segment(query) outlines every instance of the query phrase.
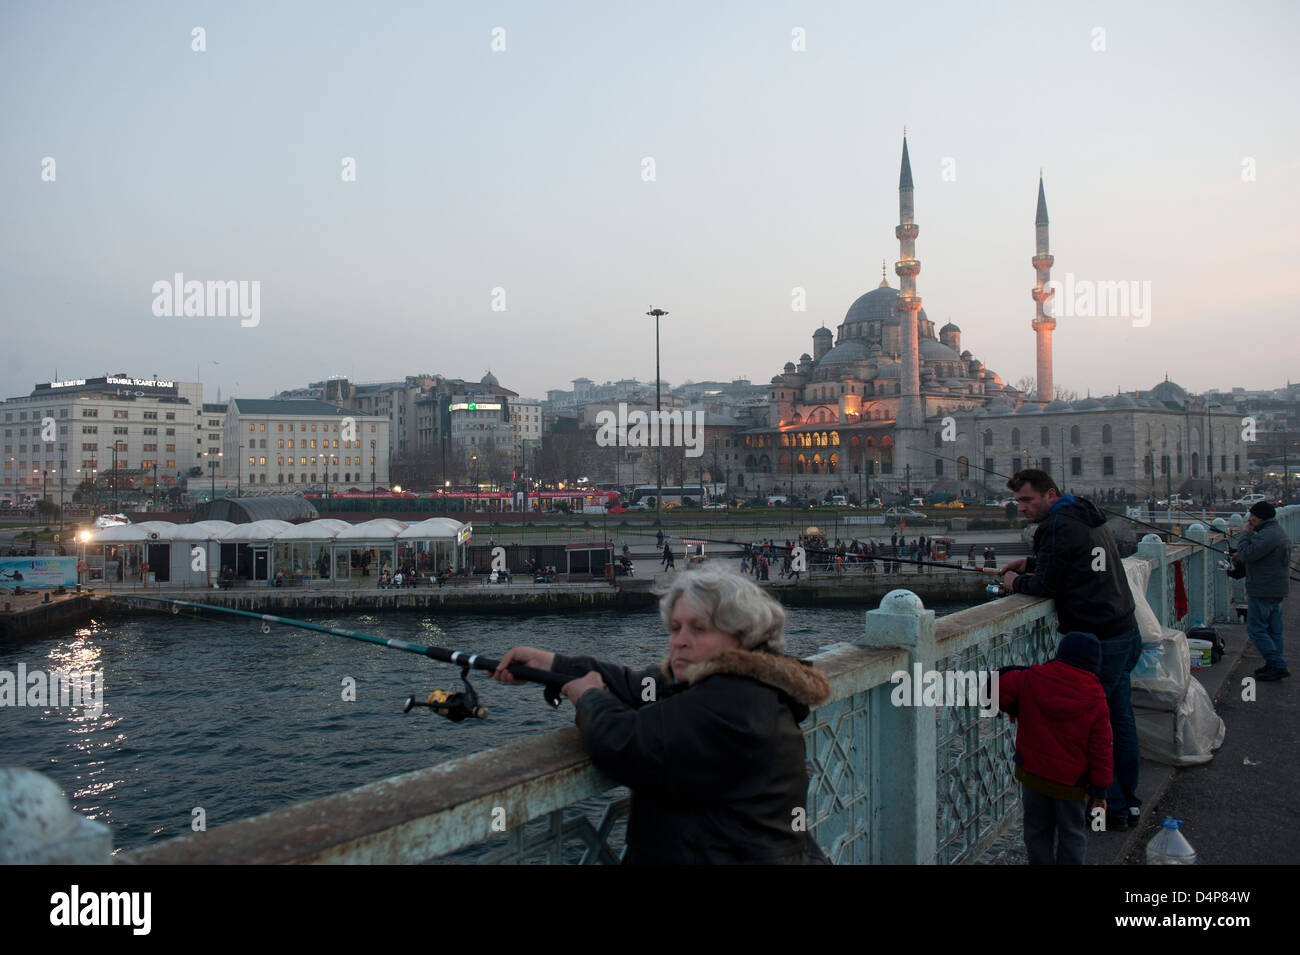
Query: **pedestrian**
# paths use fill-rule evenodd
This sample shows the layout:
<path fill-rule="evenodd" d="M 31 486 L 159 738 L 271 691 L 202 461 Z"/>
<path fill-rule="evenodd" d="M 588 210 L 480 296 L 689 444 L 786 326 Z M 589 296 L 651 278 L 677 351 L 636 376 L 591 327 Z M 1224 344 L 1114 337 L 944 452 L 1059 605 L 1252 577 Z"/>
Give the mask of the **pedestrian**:
<path fill-rule="evenodd" d="M 1053 661 L 1027 667 L 1008 667 L 998 672 L 997 704 L 1017 722 L 1014 777 L 1022 783 L 1023 835 L 1029 864 L 1084 864 L 1089 818 L 1096 809 L 1106 810 L 1105 792 L 1113 780 L 1111 735 L 1108 710 L 1099 677 L 1102 655 L 1100 642 L 1091 634 L 1071 631 L 1062 638 Z"/>
<path fill-rule="evenodd" d="M 670 569 L 675 569 L 674 556 L 671 547 L 669 543 L 664 543 L 662 555 L 663 569 L 665 572 Z"/>
<path fill-rule="evenodd" d="M 1136 620 L 1135 605 L 1118 551 L 1104 514 L 1089 500 L 1061 494 L 1051 475 L 1037 468 L 1018 471 L 1008 482 L 1022 516 L 1039 526 L 1033 538 L 1033 556 L 1014 560 L 998 570 L 1007 592 L 1054 598 L 1059 631 L 1093 633 L 1102 645 L 1100 677 L 1110 716 L 1113 747 L 1114 779 L 1107 794 L 1106 829 L 1123 830 L 1140 821 L 1142 803 L 1137 796 L 1140 756 L 1136 725 L 1131 699 L 1130 674 L 1141 656 L 1141 639 Z"/>
<path fill-rule="evenodd" d="M 658 548 L 662 548 L 664 544 L 664 533 L 661 527 L 657 532 L 656 539 Z"/>
<path fill-rule="evenodd" d="M 1283 654 L 1283 628 L 1282 605 L 1289 592 L 1289 569 L 1292 542 L 1277 520 L 1274 505 L 1261 500 L 1250 507 L 1246 529 L 1238 539 L 1233 557 L 1234 564 L 1245 567 L 1247 599 L 1247 632 L 1264 659 L 1264 665 L 1254 671 L 1255 678 L 1264 681 L 1276 681 L 1290 676 Z"/>
<path fill-rule="evenodd" d="M 660 602 L 660 613 L 668 632 L 668 656 L 663 666 L 637 671 L 587 657 L 568 657 L 529 647 L 513 647 L 502 659 L 494 677 L 504 683 L 515 683 L 506 668 L 515 662 L 536 669 L 587 674 L 563 685 L 560 692 L 573 703 L 582 742 L 597 769 L 633 792 L 626 837 L 626 864 L 753 864 L 826 862 L 825 857 L 803 825 L 791 825 L 808 805 L 807 752 L 799 725 L 832 691 L 824 674 L 784 654 L 784 610 L 748 579 L 708 566 L 676 578 Z"/>

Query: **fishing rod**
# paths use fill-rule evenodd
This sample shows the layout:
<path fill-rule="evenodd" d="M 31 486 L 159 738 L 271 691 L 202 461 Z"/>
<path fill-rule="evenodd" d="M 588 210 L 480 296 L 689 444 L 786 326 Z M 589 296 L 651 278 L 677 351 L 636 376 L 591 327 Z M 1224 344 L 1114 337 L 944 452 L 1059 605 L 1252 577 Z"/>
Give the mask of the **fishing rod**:
<path fill-rule="evenodd" d="M 433 660 L 459 666 L 464 689 L 460 691 L 433 690 L 423 701 L 413 695 L 408 697 L 403 712 L 409 713 L 414 707 L 424 707 L 454 722 L 460 722 L 467 718 L 487 719 L 490 711 L 480 703 L 476 693 L 468 678 L 471 669 L 495 673 L 501 661 L 475 654 L 425 645 L 312 623 L 296 619 L 168 598 L 132 594 L 128 595 L 111 595 L 110 599 L 123 601 L 138 600 L 170 606 L 173 614 L 178 614 L 181 608 L 222 613 L 262 621 L 262 633 L 270 633 L 270 624 L 278 624 L 327 634 L 417 654 Z M 539 670 L 518 664 L 512 664 L 505 669 L 516 679 L 544 685 L 544 699 L 554 708 L 560 705 L 559 688 L 581 675 Z"/>
<path fill-rule="evenodd" d="M 1162 534 L 1166 533 L 1179 540 L 1199 546 L 1230 559 L 1234 556 L 1235 550 L 1222 550 L 1205 542 L 1197 541 L 1169 529 L 1103 507 L 1094 501 L 1093 503 L 1101 513 L 1120 518 L 1141 526 L 1150 528 Z M 942 460 L 958 463 L 956 459 L 937 454 L 924 448 L 915 448 L 919 451 Z M 1010 476 L 985 468 L 979 468 L 985 473 L 1011 480 Z M 1211 526 L 1211 529 L 1227 536 L 1227 532 Z M 1198 522 L 1204 522 L 1199 516 L 1187 514 Z M 1293 575 L 1289 578 L 1300 583 L 1300 578 Z"/>

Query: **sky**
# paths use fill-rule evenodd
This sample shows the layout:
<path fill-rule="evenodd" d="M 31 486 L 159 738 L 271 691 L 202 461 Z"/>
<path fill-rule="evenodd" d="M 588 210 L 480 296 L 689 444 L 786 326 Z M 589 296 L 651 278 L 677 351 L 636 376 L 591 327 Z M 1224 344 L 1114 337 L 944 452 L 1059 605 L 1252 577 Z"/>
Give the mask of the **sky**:
<path fill-rule="evenodd" d="M 915 184 L 919 294 L 929 319 L 962 327 L 962 345 L 1010 383 L 1034 372 L 1034 216 L 1040 168 L 1050 209 L 1054 279 L 1072 284 L 1054 335 L 1056 385 L 1095 395 L 1148 387 L 1167 376 L 1189 389 L 1279 387 L 1294 375 L 1300 280 L 1297 6 L 1290 3 L 915 3 L 891 9 L 854 2 L 263 3 L 3 2 L 0 6 L 0 381 L 4 397 L 27 394 L 34 383 L 115 373 L 205 382 L 205 397 L 260 397 L 335 375 L 376 382 L 424 372 L 476 380 L 490 369 L 506 387 L 536 398 L 577 378 L 654 380 L 654 308 L 666 309 L 660 344 L 664 380 L 766 380 L 811 348 L 817 327 L 836 329 L 855 298 L 880 284 L 882 259 L 896 288 L 899 159 L 906 126 Z M 168 315 L 154 283 L 257 282 L 256 315 Z M 1125 315 L 1100 314 L 1080 290 L 1120 281 L 1134 293 Z"/>

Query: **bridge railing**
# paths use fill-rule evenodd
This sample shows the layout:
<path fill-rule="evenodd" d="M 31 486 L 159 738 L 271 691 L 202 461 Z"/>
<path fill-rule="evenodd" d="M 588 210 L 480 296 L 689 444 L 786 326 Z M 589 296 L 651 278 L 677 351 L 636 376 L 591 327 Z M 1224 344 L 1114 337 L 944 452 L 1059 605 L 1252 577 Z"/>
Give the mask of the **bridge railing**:
<path fill-rule="evenodd" d="M 1007 664 L 1043 662 L 1055 651 L 1057 620 L 1053 601 L 1014 595 L 938 619 L 910 591 L 896 590 L 866 615 L 864 631 L 854 644 L 836 644 L 812 658 L 832 683 L 832 697 L 803 724 L 810 776 L 805 823 L 835 863 L 963 863 L 975 858 L 1018 817 L 1017 784 L 1012 775 L 1012 725 L 1005 719 L 979 714 L 979 705 L 900 705 L 904 685 L 927 671 L 990 671 Z M 491 862 L 615 862 L 620 852 L 627 793 L 591 765 L 574 729 L 565 729 L 125 854 L 123 861 L 142 863 L 201 863 L 422 862 L 447 858 Z M 1147 598 L 1165 625 L 1186 627 L 1191 619 L 1224 620 L 1232 599 L 1214 555 L 1195 543 L 1171 545 L 1147 538 L 1131 561 L 1146 561 L 1151 569 Z M 1176 616 L 1175 564 L 1182 561 L 1187 612 Z M 1300 508 L 1288 508 L 1284 525 L 1294 539 Z M 1187 537 L 1202 542 L 1206 530 L 1193 526 Z"/>

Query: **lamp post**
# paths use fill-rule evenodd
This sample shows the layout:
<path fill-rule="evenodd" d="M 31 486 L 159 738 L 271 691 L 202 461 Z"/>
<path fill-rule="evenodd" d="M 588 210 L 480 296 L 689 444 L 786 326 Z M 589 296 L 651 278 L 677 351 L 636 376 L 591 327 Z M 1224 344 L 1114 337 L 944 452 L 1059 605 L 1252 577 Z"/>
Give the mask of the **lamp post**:
<path fill-rule="evenodd" d="M 215 470 L 219 462 L 211 460 L 214 455 L 219 459 L 222 455 L 222 451 L 210 448 L 205 452 L 209 459 L 209 466 L 211 483 L 210 496 L 210 503 L 215 503 Z"/>
<path fill-rule="evenodd" d="M 670 313 L 661 309 L 653 308 L 645 314 L 655 319 L 656 372 L 656 435 L 662 426 L 661 405 L 660 346 L 660 319 Z M 661 440 L 656 440 L 656 524 L 661 526 L 662 506 L 662 444 Z"/>
<path fill-rule="evenodd" d="M 242 442 L 237 444 L 237 499 L 242 497 L 242 455 L 243 447 Z"/>
<path fill-rule="evenodd" d="M 113 466 L 113 487 L 114 493 L 113 497 L 114 505 L 114 514 L 118 513 L 118 486 L 119 482 L 118 465 L 118 442 L 115 437 L 113 444 L 112 452 Z"/>
<path fill-rule="evenodd" d="M 63 514 L 65 475 L 64 477 L 65 465 L 65 459 L 60 456 L 58 474 L 59 472 L 60 492 L 59 519 L 59 524 L 60 540 L 62 540 L 62 536 L 64 529 L 64 518 Z"/>
<path fill-rule="evenodd" d="M 156 457 L 153 461 L 152 471 L 153 469 L 153 483 L 154 497 L 153 506 L 155 511 L 158 509 L 158 492 L 157 469 L 157 461 Z"/>

